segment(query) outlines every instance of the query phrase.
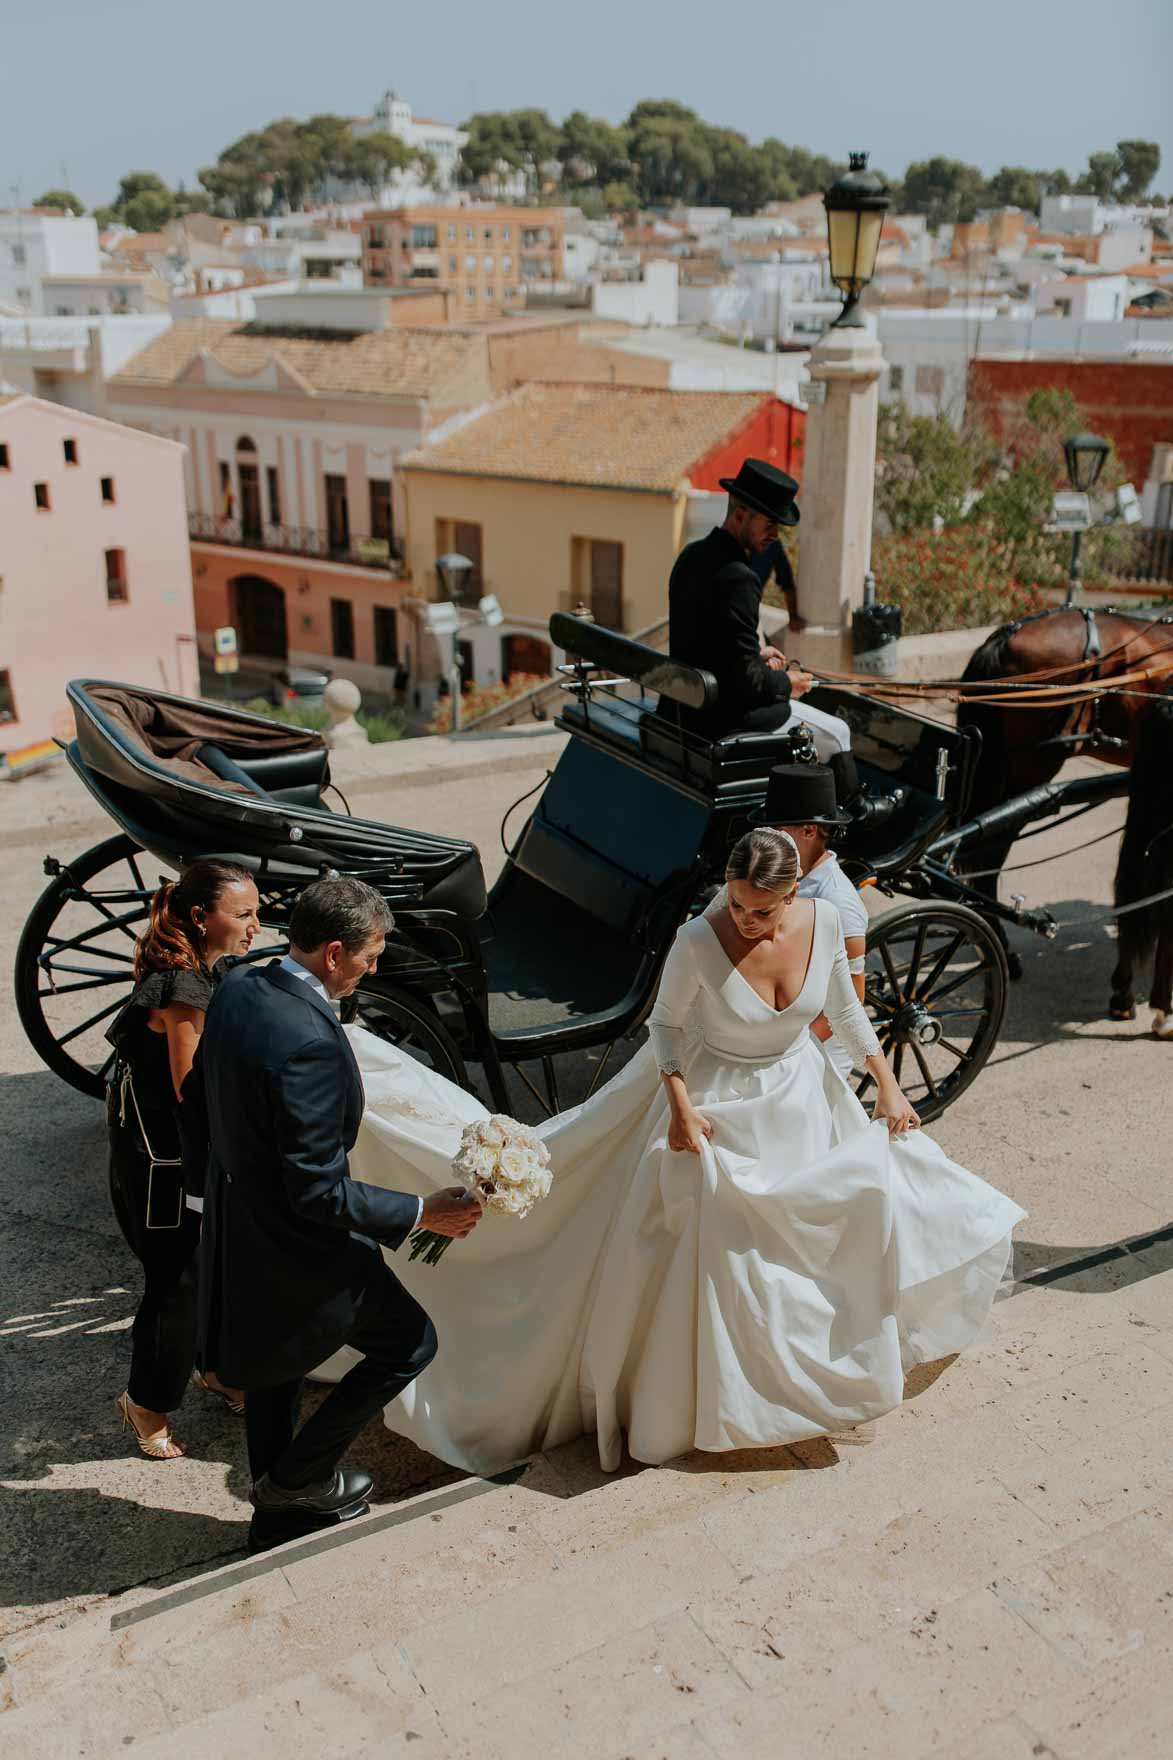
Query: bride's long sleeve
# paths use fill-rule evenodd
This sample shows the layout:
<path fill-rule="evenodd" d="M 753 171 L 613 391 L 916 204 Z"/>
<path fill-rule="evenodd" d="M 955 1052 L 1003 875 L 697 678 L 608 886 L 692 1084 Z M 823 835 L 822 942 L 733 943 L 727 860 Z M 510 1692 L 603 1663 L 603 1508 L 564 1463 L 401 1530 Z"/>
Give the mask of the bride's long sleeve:
<path fill-rule="evenodd" d="M 842 940 L 837 938 L 834 960 L 828 982 L 824 1011 L 836 1038 L 844 1047 L 858 1068 L 869 1058 L 881 1050 L 880 1043 L 852 983 L 847 956 Z"/>
<path fill-rule="evenodd" d="M 690 936 L 686 924 L 677 934 L 664 966 L 656 1001 L 648 1017 L 649 1036 L 656 1065 L 662 1074 L 680 1073 L 683 1068 L 688 1037 L 688 1017 L 700 991 L 700 981 L 693 955 Z"/>

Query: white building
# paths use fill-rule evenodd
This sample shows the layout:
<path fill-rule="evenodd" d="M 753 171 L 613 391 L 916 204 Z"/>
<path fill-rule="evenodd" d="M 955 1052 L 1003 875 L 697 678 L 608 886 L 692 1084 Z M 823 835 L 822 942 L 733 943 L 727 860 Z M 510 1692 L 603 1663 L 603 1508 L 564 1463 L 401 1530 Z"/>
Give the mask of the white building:
<path fill-rule="evenodd" d="M 1038 315 L 1074 319 L 1080 322 L 1113 322 L 1123 318 L 1130 300 L 1128 276 L 1115 274 L 1069 275 L 1060 280 L 1049 280 L 1035 290 L 1035 308 Z"/>
<path fill-rule="evenodd" d="M 595 316 L 638 326 L 675 326 L 679 317 L 679 267 L 674 260 L 658 259 L 645 263 L 642 277 L 639 281 L 596 282 L 592 289 L 592 309 Z"/>
<path fill-rule="evenodd" d="M 107 413 L 106 384 L 126 362 L 171 326 L 170 313 L 142 315 L 65 318 L 39 317 L 28 319 L 0 319 L 0 381 L 41 399 L 102 417 Z"/>
<path fill-rule="evenodd" d="M 52 304 L 47 305 L 42 283 L 46 276 L 89 277 L 102 273 L 97 224 L 91 216 L 64 216 L 36 210 L 0 210 L 0 311 L 37 316 L 52 312 Z"/>
<path fill-rule="evenodd" d="M 427 180 L 411 169 L 394 174 L 390 185 L 373 205 L 380 208 L 411 204 L 406 193 L 411 190 L 426 190 L 429 200 L 435 192 L 450 190 L 455 183 L 460 152 L 469 137 L 465 132 L 449 124 L 414 115 L 412 108 L 394 89 L 387 89 L 369 117 L 358 119 L 351 125 L 357 139 L 375 133 L 385 132 L 400 140 L 411 149 L 429 154 L 435 172 Z"/>
<path fill-rule="evenodd" d="M 1044 359 L 1048 357 L 1129 360 L 1146 344 L 1173 345 L 1173 320 L 1148 319 L 1094 320 L 1042 315 L 1021 307 L 1007 315 L 991 302 L 962 308 L 880 310 L 875 313 L 877 335 L 884 352 L 887 370 L 880 383 L 881 401 L 900 400 L 916 415 L 946 415 L 959 426 L 965 414 L 969 362 L 974 359 Z"/>
<path fill-rule="evenodd" d="M 793 341 L 799 328 L 797 308 L 816 302 L 824 287 L 825 268 L 823 259 L 815 258 L 788 260 L 779 256 L 777 260 L 742 262 L 735 267 L 734 284 L 748 293 L 748 308 L 745 317 L 749 333 L 755 340 L 788 343 Z M 828 306 L 828 320 L 835 314 L 839 306 Z"/>
<path fill-rule="evenodd" d="M 45 275 L 41 281 L 42 305 L 45 315 L 56 317 L 75 317 L 141 314 L 164 308 L 167 302 L 167 287 L 156 276 L 144 273 L 119 273 L 111 271 L 100 271 L 90 275 Z"/>

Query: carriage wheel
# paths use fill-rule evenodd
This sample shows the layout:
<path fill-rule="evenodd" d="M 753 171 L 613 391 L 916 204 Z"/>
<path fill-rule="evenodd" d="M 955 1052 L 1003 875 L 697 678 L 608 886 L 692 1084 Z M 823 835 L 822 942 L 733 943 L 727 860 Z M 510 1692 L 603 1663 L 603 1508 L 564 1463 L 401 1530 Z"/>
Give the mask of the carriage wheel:
<path fill-rule="evenodd" d="M 151 893 L 141 847 L 123 833 L 102 842 L 72 862 L 58 865 L 55 878 L 42 894 L 25 925 L 16 955 L 15 988 L 18 1013 L 29 1041 L 45 1064 L 82 1093 L 102 1098 L 113 1051 L 103 1035 L 133 987 L 134 942 L 147 923 Z M 47 857 L 46 872 L 55 872 Z"/>
<path fill-rule="evenodd" d="M 867 938 L 865 1003 L 882 1046 L 905 1093 L 925 1123 L 937 1118 L 973 1081 L 995 1046 L 1005 1013 L 1008 985 L 1006 957 L 996 932 L 974 911 L 960 904 L 915 904 L 898 908 L 872 921 Z M 856 1091 L 862 1098 L 873 1084 L 867 1074 Z"/>
<path fill-rule="evenodd" d="M 394 990 L 383 988 L 377 976 L 361 982 L 356 992 L 342 1007 L 343 1020 L 355 1022 L 455 1084 L 471 1091 L 472 1087 L 459 1049 L 436 1015 L 414 997 L 398 988 Z"/>

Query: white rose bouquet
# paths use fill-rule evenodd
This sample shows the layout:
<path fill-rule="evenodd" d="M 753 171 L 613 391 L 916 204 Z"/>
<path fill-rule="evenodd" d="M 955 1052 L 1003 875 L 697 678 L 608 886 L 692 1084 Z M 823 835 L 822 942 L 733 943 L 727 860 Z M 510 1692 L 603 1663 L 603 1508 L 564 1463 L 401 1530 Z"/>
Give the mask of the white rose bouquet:
<path fill-rule="evenodd" d="M 506 1115 L 492 1115 L 464 1126 L 460 1147 L 451 1165 L 455 1181 L 479 1198 L 486 1212 L 523 1219 L 537 1202 L 548 1195 L 552 1185 L 549 1150 L 533 1130 Z M 422 1256 L 427 1264 L 436 1264 L 450 1243 L 450 1238 L 421 1228 L 411 1236 L 411 1260 Z"/>

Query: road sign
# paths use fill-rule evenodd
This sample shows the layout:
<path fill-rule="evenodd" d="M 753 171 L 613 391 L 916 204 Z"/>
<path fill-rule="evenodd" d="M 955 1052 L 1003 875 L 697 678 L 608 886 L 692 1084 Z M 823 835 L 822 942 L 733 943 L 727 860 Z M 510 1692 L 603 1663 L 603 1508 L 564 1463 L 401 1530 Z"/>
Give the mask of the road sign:
<path fill-rule="evenodd" d="M 228 674 L 237 673 L 239 666 L 239 656 L 234 653 L 217 653 L 214 658 L 214 671 L 218 674 Z"/>
<path fill-rule="evenodd" d="M 214 651 L 217 657 L 228 656 L 235 656 L 238 651 L 237 632 L 233 626 L 223 626 L 214 630 Z M 235 667 L 222 670 L 236 670 Z"/>

